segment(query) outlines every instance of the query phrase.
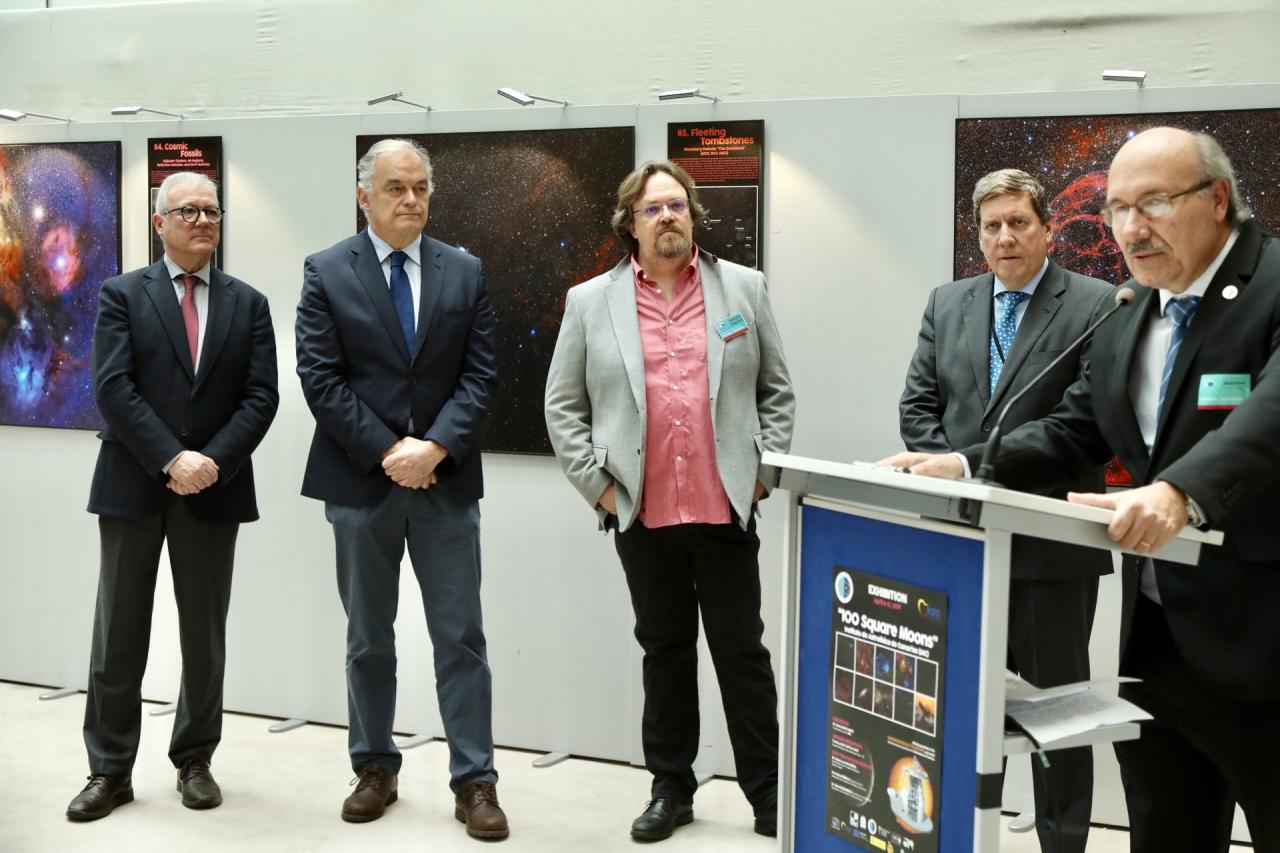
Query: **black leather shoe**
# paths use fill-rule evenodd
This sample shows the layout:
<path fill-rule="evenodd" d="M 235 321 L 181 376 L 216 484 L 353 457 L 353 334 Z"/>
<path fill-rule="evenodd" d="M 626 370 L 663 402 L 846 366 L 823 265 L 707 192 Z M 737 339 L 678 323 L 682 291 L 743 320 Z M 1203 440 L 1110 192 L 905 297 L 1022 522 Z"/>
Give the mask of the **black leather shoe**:
<path fill-rule="evenodd" d="M 71 802 L 66 811 L 66 817 L 72 821 L 82 822 L 95 820 L 109 815 L 115 807 L 131 802 L 134 798 L 130 778 L 119 779 L 105 774 L 94 774 L 88 777 L 88 784 Z"/>
<path fill-rule="evenodd" d="M 776 812 L 769 813 L 755 816 L 753 829 L 756 834 L 768 837 L 777 837 L 777 819 Z"/>
<path fill-rule="evenodd" d="M 631 837 L 638 840 L 649 841 L 663 840 L 671 836 L 676 826 L 689 824 L 694 818 L 692 803 L 677 803 L 669 798 L 660 797 L 650 801 L 643 813 L 632 822 Z"/>
<path fill-rule="evenodd" d="M 354 792 L 345 799 L 342 808 L 341 817 L 345 822 L 367 822 L 375 820 L 382 816 L 387 806 L 397 801 L 398 797 L 397 775 L 388 772 L 380 766 L 370 763 L 359 768 L 356 779 L 352 781 L 356 786 Z"/>
<path fill-rule="evenodd" d="M 190 757 L 183 761 L 178 773 L 176 790 L 182 794 L 182 804 L 187 808 L 199 810 L 214 808 L 222 804 L 222 796 L 219 786 L 212 776 L 208 762 L 200 758 Z"/>

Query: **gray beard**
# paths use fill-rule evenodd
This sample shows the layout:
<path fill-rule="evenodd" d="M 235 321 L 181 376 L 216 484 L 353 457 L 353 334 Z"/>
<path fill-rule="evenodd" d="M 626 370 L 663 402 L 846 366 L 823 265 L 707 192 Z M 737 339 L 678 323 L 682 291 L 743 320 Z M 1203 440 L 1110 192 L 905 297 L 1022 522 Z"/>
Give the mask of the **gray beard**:
<path fill-rule="evenodd" d="M 691 241 L 677 232 L 668 232 L 659 236 L 656 246 L 658 254 L 667 259 L 673 259 L 681 257 L 691 250 Z M 675 239 L 665 240 L 669 233 Z"/>

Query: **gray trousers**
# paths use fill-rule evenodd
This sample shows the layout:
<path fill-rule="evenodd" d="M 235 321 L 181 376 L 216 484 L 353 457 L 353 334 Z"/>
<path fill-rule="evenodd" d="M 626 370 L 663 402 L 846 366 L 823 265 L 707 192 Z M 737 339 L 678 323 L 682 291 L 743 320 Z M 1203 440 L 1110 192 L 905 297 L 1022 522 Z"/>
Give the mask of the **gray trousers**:
<path fill-rule="evenodd" d="M 138 748 L 141 720 L 141 685 L 148 655 L 155 586 L 162 544 L 167 542 L 177 609 L 182 660 L 181 684 L 169 753 L 175 767 L 191 756 L 209 761 L 221 737 L 226 620 L 230 601 L 234 548 L 239 526 L 238 522 L 207 522 L 191 516 L 184 499 L 174 496 L 161 514 L 143 519 L 99 517 L 101 559 L 83 734 L 91 771 L 123 778 L 130 776 Z"/>
<path fill-rule="evenodd" d="M 493 762 L 491 673 L 487 663 L 480 602 L 479 510 L 477 501 L 456 502 L 438 489 L 415 490 L 394 486 L 380 504 L 362 508 L 326 503 L 326 516 L 334 530 L 338 587 L 348 621 L 346 665 L 349 718 L 349 748 L 353 770 L 371 762 L 398 774 L 402 757 L 392 738 L 396 699 L 396 659 L 394 625 L 398 604 L 400 566 L 406 545 L 421 592 L 434 657 L 437 697 L 450 753 L 451 788 L 456 792 L 473 781 L 497 781 Z"/>

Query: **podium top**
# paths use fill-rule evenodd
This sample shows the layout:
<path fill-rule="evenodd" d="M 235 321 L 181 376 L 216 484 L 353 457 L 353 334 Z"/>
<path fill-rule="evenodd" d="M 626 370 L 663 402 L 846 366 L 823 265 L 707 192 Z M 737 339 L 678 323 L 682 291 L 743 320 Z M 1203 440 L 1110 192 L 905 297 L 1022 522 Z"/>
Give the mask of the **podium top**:
<path fill-rule="evenodd" d="M 868 463 L 845 463 L 767 452 L 761 462 L 780 469 L 780 487 L 796 493 L 847 502 L 894 513 L 934 519 L 1109 550 L 1121 550 L 1105 531 L 1113 515 L 1112 511 L 972 481 L 941 479 L 908 474 Z M 1220 545 L 1224 539 L 1221 531 L 1203 531 L 1187 527 L 1156 555 L 1163 560 L 1192 565 L 1197 562 L 1201 544 Z"/>

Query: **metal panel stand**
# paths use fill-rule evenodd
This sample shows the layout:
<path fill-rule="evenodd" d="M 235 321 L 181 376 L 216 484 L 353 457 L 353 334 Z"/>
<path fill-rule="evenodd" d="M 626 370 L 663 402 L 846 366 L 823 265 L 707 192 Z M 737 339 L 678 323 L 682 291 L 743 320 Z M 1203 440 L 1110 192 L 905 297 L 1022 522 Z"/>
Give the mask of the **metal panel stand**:
<path fill-rule="evenodd" d="M 434 736 L 426 734 L 420 734 L 407 737 L 395 743 L 399 749 L 404 750 L 415 748 L 437 740 Z"/>
<path fill-rule="evenodd" d="M 307 721 L 301 719 L 291 718 L 274 723 L 269 728 L 269 733 L 283 733 L 306 725 Z"/>
<path fill-rule="evenodd" d="M 177 703 L 166 703 L 168 704 L 161 705 L 149 711 L 149 715 L 153 717 L 157 717 L 175 713 L 177 708 Z"/>
<path fill-rule="evenodd" d="M 81 692 L 75 688 L 59 688 L 47 691 L 38 695 L 38 699 L 42 701 L 61 699 Z"/>
<path fill-rule="evenodd" d="M 569 758 L 570 754 L 566 752 L 550 752 L 535 758 L 532 762 L 532 766 L 536 768 L 545 768 L 553 766 L 562 762 Z"/>

